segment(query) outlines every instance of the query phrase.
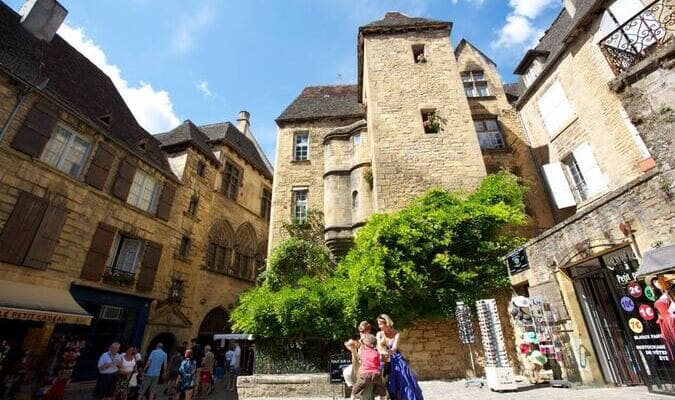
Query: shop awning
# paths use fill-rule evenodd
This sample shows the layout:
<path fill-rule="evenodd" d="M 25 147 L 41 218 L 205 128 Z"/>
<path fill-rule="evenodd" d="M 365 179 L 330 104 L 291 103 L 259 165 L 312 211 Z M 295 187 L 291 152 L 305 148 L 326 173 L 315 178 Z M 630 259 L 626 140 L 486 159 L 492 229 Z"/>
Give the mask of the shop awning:
<path fill-rule="evenodd" d="M 0 318 L 34 321 L 84 325 L 89 325 L 92 318 L 74 299 L 70 293 L 66 290 L 8 281 L 0 280 Z"/>
<path fill-rule="evenodd" d="M 250 341 L 254 340 L 254 339 L 253 335 L 249 334 L 240 334 L 231 333 L 227 334 L 214 334 L 214 340 L 243 340 Z"/>
<path fill-rule="evenodd" d="M 638 270 L 637 276 L 640 277 L 662 273 L 675 269 L 675 245 L 669 245 L 667 246 L 661 247 L 647 251 L 643 254 L 642 261 Z"/>

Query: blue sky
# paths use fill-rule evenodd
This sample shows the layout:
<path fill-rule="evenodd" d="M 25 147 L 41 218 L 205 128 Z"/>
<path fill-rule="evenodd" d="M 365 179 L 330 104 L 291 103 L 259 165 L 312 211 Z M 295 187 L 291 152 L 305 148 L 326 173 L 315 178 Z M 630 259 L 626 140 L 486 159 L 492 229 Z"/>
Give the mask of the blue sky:
<path fill-rule="evenodd" d="M 450 21 L 454 23 L 451 39 L 453 46 L 465 37 L 496 61 L 505 83 L 516 79 L 511 73 L 526 49 L 531 46 L 556 17 L 562 7 L 561 0 L 331 0 L 249 0 L 243 1 L 195 0 L 99 0 L 93 1 L 59 0 L 70 12 L 59 33 L 111 77 L 141 124 L 152 133 L 166 131 L 187 118 L 200 125 L 228 120 L 235 121 L 240 110 L 248 110 L 251 114 L 252 129 L 269 158 L 273 160 L 276 131 L 274 120 L 305 86 L 354 83 L 356 79 L 356 42 L 358 26 L 381 18 L 388 11 L 400 11 L 410 15 Z M 9 0 L 9 5 L 17 11 L 24 0 Z"/>

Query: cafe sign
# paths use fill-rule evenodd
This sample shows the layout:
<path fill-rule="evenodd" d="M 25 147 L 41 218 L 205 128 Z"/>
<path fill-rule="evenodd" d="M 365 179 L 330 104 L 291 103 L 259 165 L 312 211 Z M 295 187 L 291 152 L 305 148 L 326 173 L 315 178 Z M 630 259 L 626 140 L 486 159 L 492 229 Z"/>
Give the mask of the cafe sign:
<path fill-rule="evenodd" d="M 92 319 L 90 316 L 82 315 L 53 312 L 34 310 L 19 309 L 4 307 L 0 307 L 0 318 L 19 320 L 41 322 L 56 323 L 85 325 L 90 325 Z"/>

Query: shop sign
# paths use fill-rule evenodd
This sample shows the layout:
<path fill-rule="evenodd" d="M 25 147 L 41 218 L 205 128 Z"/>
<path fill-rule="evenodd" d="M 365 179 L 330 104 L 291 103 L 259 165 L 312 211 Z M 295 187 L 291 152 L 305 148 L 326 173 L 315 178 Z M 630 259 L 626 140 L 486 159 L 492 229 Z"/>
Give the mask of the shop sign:
<path fill-rule="evenodd" d="M 0 308 L 0 318 L 21 320 L 30 321 L 53 323 L 78 324 L 79 325 L 89 325 L 91 321 L 91 317 L 70 314 L 66 314 L 43 312 L 35 310 L 25 310 L 1 307 Z"/>
<path fill-rule="evenodd" d="M 507 256 L 507 262 L 510 274 L 513 275 L 526 270 L 529 269 L 529 264 L 525 248 L 521 247 L 512 253 Z"/>

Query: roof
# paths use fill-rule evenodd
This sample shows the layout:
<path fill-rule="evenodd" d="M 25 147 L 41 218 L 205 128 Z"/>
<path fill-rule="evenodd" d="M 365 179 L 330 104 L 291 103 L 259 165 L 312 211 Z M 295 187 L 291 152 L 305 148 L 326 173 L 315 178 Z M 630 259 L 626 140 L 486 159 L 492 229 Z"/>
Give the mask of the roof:
<path fill-rule="evenodd" d="M 464 46 L 468 45 L 481 55 L 485 59 L 496 67 L 497 65 L 493 60 L 484 53 L 477 47 L 467 40 L 463 38 L 462 38 L 457 46 L 454 51 L 455 55 L 455 57 L 458 57 L 461 51 Z"/>
<path fill-rule="evenodd" d="M 536 50 L 531 49 L 526 52 L 524 57 L 516 67 L 513 73 L 515 74 L 522 75 L 526 72 L 533 60 L 540 56 L 546 58 L 550 52 L 546 51 Z"/>
<path fill-rule="evenodd" d="M 208 138 L 208 143 L 215 143 L 220 142 L 224 143 L 230 147 L 269 180 L 273 180 L 273 174 L 267 166 L 257 149 L 254 143 L 241 132 L 230 122 L 218 123 L 200 126 L 199 128 Z"/>
<path fill-rule="evenodd" d="M 208 145 L 209 137 L 203 132 L 190 120 L 186 120 L 180 125 L 168 132 L 156 135 L 155 137 L 161 142 L 161 147 L 166 150 L 184 145 L 191 144 L 208 159 L 216 164 L 220 164 L 219 160 L 214 154 L 210 146 Z"/>
<path fill-rule="evenodd" d="M 503 89 L 507 97 L 507 100 L 511 103 L 517 100 L 522 94 L 526 89 L 524 85 L 520 80 L 518 82 L 506 84 L 503 85 Z"/>
<path fill-rule="evenodd" d="M 277 124 L 284 122 L 311 120 L 323 118 L 358 117 L 359 118 L 365 116 L 364 110 L 359 102 L 359 93 L 357 85 L 340 85 L 338 86 L 312 86 L 304 88 L 300 94 L 282 113 L 276 120 Z"/>
<path fill-rule="evenodd" d="M 29 85 L 60 105 L 86 121 L 101 133 L 122 145 L 135 155 L 157 168 L 170 178 L 176 179 L 160 146 L 159 141 L 139 125 L 110 78 L 84 56 L 58 35 L 54 36 L 51 42 L 40 41 L 20 25 L 20 15 L 0 1 L 0 69 Z M 105 123 L 98 118 L 106 115 L 110 115 L 110 124 Z"/>
<path fill-rule="evenodd" d="M 430 27 L 451 29 L 452 23 L 450 22 L 417 17 L 411 17 L 399 12 L 393 11 L 391 12 L 387 12 L 382 19 L 370 23 L 364 26 L 359 27 L 359 32 L 369 33 L 373 33 L 382 31 L 382 28 L 389 29 L 393 28 L 397 30 L 404 29 L 411 29 L 426 28 Z"/>

